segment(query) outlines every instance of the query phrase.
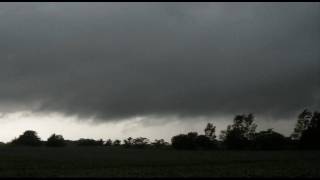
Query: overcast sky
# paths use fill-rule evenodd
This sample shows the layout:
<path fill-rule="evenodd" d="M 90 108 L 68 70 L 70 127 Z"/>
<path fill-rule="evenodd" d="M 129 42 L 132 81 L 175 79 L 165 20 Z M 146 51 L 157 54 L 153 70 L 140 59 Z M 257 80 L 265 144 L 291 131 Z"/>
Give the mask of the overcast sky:
<path fill-rule="evenodd" d="M 259 129 L 271 127 L 285 134 L 291 133 L 298 114 L 305 108 L 320 111 L 320 3 L 144 3 L 53 3 L 49 2 L 35 3 L 2 3 L 0 9 L 0 141 L 7 141 L 18 135 L 27 129 L 36 129 L 44 140 L 53 132 L 61 133 L 67 138 L 76 139 L 82 137 L 122 139 L 129 136 L 143 136 L 151 138 L 164 138 L 168 140 L 175 134 L 190 131 L 201 131 L 207 122 L 212 122 L 223 130 L 236 114 L 254 113 Z"/>

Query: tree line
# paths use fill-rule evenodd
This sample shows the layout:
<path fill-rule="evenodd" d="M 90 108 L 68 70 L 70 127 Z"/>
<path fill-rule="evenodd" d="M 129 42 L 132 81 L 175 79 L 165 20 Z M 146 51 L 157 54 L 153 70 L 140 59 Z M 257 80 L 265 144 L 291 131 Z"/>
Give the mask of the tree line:
<path fill-rule="evenodd" d="M 235 150 L 273 150 L 296 149 L 320 149 L 320 145 L 319 141 L 320 135 L 320 114 L 317 110 L 313 112 L 305 108 L 298 116 L 297 122 L 292 134 L 287 137 L 272 129 L 268 129 L 256 132 L 257 125 L 254 121 L 254 116 L 252 113 L 248 114 L 236 115 L 233 120 L 232 124 L 227 126 L 227 130 L 222 130 L 218 140 L 215 134 L 216 128 L 212 123 L 208 123 L 204 129 L 204 134 L 199 134 L 196 132 L 190 132 L 186 134 L 181 134 L 171 137 L 171 144 L 162 139 L 157 139 L 152 142 L 147 138 L 143 137 L 134 138 L 130 137 L 122 141 L 117 139 L 113 140 L 109 139 L 105 141 L 101 140 L 87 139 L 82 138 L 76 141 L 65 140 L 62 135 L 52 134 L 46 141 L 42 141 L 37 134 L 37 132 L 30 130 L 25 131 L 24 133 L 7 144 L 13 146 L 40 146 L 44 145 L 50 147 L 61 147 L 69 145 L 80 146 L 101 146 L 112 147 L 139 148 L 169 148 L 191 150 L 203 149 L 208 150 L 222 150 L 226 149 Z"/>
<path fill-rule="evenodd" d="M 140 148 L 151 147 L 151 146 L 156 148 L 167 147 L 169 146 L 169 143 L 162 139 L 158 140 L 157 138 L 154 142 L 149 142 L 151 141 L 147 138 L 141 137 L 134 138 L 130 137 L 126 139 L 121 144 L 121 140 L 117 139 L 116 140 L 106 139 L 108 140 L 104 141 L 101 139 L 97 140 L 93 139 L 80 138 L 80 139 L 75 141 L 69 140 L 65 140 L 62 135 L 52 134 L 46 141 L 42 141 L 38 135 L 36 131 L 31 130 L 27 130 L 21 135 L 17 138 L 15 138 L 10 142 L 6 144 L 2 142 L 2 145 L 17 146 L 35 146 L 33 147 L 40 146 L 56 147 L 73 146 L 111 146 L 118 147 L 122 146 L 127 148 L 132 147 Z"/>
<path fill-rule="evenodd" d="M 227 126 L 227 130 L 222 130 L 218 141 L 215 134 L 215 126 L 209 122 L 204 130 L 204 135 L 199 135 L 195 132 L 191 132 L 174 136 L 171 140 L 172 146 L 177 149 L 213 149 L 217 150 L 221 149 L 240 150 L 267 150 L 312 149 L 320 149 L 320 114 L 317 110 L 313 112 L 305 108 L 298 116 L 298 119 L 292 134 L 287 137 L 278 132 L 277 132 L 272 129 L 263 130 L 258 132 L 256 131 L 257 125 L 254 121 L 254 114 L 248 114 L 236 115 L 233 120 L 233 124 Z"/>

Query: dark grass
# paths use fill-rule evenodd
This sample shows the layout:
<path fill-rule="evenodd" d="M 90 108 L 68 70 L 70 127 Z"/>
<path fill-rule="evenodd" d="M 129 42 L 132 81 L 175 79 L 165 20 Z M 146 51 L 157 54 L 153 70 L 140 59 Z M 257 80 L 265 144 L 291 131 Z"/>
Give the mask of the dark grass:
<path fill-rule="evenodd" d="M 73 147 L 55 148 L 39 147 L 35 148 L 31 147 L 0 147 L 0 176 L 3 177 L 195 177 L 193 176 L 202 177 L 320 177 L 320 151 L 182 151 L 170 149 L 139 149 L 110 148 L 104 147 Z"/>

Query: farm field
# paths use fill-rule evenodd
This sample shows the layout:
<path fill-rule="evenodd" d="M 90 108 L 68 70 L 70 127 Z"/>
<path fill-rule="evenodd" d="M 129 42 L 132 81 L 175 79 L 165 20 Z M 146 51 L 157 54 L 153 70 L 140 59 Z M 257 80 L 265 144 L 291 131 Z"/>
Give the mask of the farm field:
<path fill-rule="evenodd" d="M 3 177 L 196 177 L 300 177 L 320 177 L 320 151 L 182 151 L 170 149 L 131 149 L 119 148 L 97 147 L 69 147 L 59 148 L 37 147 L 0 147 L 0 176 Z"/>

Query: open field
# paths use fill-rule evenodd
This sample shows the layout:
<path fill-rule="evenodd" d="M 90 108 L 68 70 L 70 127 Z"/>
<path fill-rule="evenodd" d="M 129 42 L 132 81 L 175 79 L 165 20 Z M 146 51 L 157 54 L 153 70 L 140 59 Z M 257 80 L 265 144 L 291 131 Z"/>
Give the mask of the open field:
<path fill-rule="evenodd" d="M 320 177 L 320 151 L 214 151 L 181 151 L 168 149 L 166 150 L 145 149 L 147 150 L 98 147 L 75 147 L 55 148 L 39 147 L 35 148 L 29 147 L 0 147 L 0 177 L 17 176 L 58 177 L 117 177 L 188 177 L 192 176 L 209 177 L 244 177 L 242 176 L 274 177 L 278 176 L 291 177 L 301 176 L 308 177 Z"/>

